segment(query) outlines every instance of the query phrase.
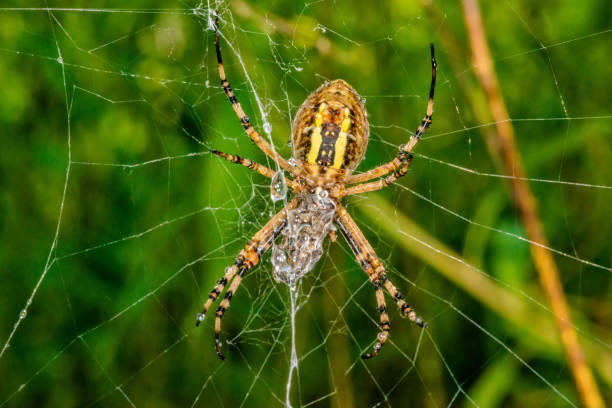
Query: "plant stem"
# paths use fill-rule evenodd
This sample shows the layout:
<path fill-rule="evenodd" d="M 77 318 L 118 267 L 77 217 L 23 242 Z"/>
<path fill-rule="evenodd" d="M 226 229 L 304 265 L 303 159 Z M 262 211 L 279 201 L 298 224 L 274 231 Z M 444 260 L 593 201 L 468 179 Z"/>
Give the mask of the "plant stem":
<path fill-rule="evenodd" d="M 466 25 L 473 54 L 476 73 L 487 96 L 488 105 L 496 125 L 498 141 L 506 171 L 514 176 L 511 180 L 511 185 L 527 235 L 531 241 L 548 246 L 539 217 L 536 201 L 525 178 L 526 174 L 515 142 L 513 130 L 505 105 L 494 69 L 487 43 L 477 0 L 463 0 Z M 581 349 L 558 274 L 557 267 L 551 253 L 541 246 L 531 244 L 530 249 L 541 284 L 551 304 L 566 356 L 584 406 L 591 408 L 603 408 L 604 404 L 595 381 Z"/>

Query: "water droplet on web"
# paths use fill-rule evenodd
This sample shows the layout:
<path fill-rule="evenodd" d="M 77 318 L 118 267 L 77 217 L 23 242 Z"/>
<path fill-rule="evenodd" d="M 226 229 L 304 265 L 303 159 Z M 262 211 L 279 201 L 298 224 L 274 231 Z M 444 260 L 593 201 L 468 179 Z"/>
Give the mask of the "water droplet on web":
<path fill-rule="evenodd" d="M 24 309 L 20 312 L 19 318 L 24 320 L 27 315 L 27 311 L 28 310 Z"/>
<path fill-rule="evenodd" d="M 283 171 L 278 171 L 272 179 L 270 187 L 270 193 L 271 199 L 275 202 L 281 200 L 285 198 L 287 193 L 287 186 L 285 180 Z"/>
<path fill-rule="evenodd" d="M 205 81 L 205 85 L 208 89 L 210 86 L 210 81 L 208 80 Z"/>
<path fill-rule="evenodd" d="M 27 385 L 24 383 L 20 385 L 18 389 L 18 392 L 22 391 L 25 387 Z"/>
<path fill-rule="evenodd" d="M 64 62 L 62 57 L 60 55 L 57 59 L 57 62 L 61 64 L 63 64 L 63 62 Z"/>
<path fill-rule="evenodd" d="M 366 103 L 366 99 L 365 97 L 361 97 L 360 100 L 361 103 L 364 104 Z"/>
<path fill-rule="evenodd" d="M 304 69 L 301 67 L 294 67 L 294 69 L 298 72 L 300 72 Z"/>
<path fill-rule="evenodd" d="M 269 134 L 270 133 L 272 132 L 272 127 L 270 123 L 269 122 L 265 122 L 263 126 L 264 131 Z"/>

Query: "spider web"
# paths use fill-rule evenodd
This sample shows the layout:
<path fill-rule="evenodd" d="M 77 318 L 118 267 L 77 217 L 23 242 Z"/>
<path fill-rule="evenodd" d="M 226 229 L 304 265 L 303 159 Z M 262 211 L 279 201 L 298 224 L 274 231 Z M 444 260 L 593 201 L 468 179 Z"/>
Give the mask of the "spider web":
<path fill-rule="evenodd" d="M 284 406 L 286 391 L 293 406 L 579 406 L 579 401 L 530 257 L 527 239 L 506 182 L 514 176 L 498 172 L 484 140 L 495 124 L 478 120 L 477 110 L 487 104 L 471 105 L 465 91 L 477 86 L 464 36 L 461 6 L 451 2 L 435 5 L 396 4 L 393 9 L 364 2 L 361 8 L 324 0 L 287 7 L 254 2 L 205 3 L 93 2 L 83 9 L 67 2 L 41 2 L 25 8 L 5 2 L 0 10 L 0 68 L 6 93 L 0 102 L 4 134 L 0 168 L 4 185 L 0 331 L 0 406 Z M 612 335 L 609 330 L 610 232 L 612 102 L 605 73 L 612 29 L 604 17 L 610 8 L 603 2 L 573 7 L 573 18 L 562 7 L 509 2 L 482 10 L 495 63 L 519 146 L 589 363 L 606 398 L 612 398 Z M 366 99 L 373 134 L 360 172 L 391 159 L 425 113 L 430 71 L 427 44 L 436 43 L 439 66 L 433 126 L 415 149 L 415 158 L 408 175 L 384 191 L 347 199 L 345 204 L 389 270 L 390 277 L 430 325 L 424 331 L 401 318 L 388 298 L 392 335 L 379 356 L 367 362 L 359 358 L 373 346 L 378 329 L 374 293 L 343 239 L 326 244 L 324 257 L 302 281 L 297 299 L 272 278 L 269 255 L 246 277 L 223 320 L 222 337 L 226 363 L 215 357 L 211 317 L 196 330 L 195 318 L 214 283 L 246 242 L 284 204 L 270 199 L 270 180 L 212 156 L 209 148 L 241 155 L 276 169 L 246 138 L 218 83 L 211 24 L 214 9 L 219 9 L 225 69 L 253 125 L 287 158 L 291 119 L 304 98 L 324 81 L 343 77 Z M 288 381 L 293 342 L 298 359 L 292 380 Z"/>

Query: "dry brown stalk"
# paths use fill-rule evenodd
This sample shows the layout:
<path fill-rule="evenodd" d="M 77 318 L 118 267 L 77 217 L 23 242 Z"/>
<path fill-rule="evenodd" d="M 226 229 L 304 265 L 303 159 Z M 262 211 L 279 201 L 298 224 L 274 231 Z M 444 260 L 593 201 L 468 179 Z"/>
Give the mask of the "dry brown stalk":
<path fill-rule="evenodd" d="M 526 180 L 526 174 L 515 143 L 513 128 L 502 97 L 485 36 L 477 0 L 463 0 L 466 25 L 468 31 L 477 75 L 486 93 L 489 107 L 495 122 L 500 151 L 507 172 L 515 177 L 511 179 L 511 185 L 528 238 L 532 241 L 542 245 L 530 245 L 530 249 L 541 284 L 550 302 L 560 334 L 561 341 L 583 405 L 590 408 L 603 408 L 604 404 L 590 368 L 586 363 L 569 311 L 558 273 L 557 267 L 551 253 L 543 247 L 548 245 L 540 220 L 535 199 Z"/>

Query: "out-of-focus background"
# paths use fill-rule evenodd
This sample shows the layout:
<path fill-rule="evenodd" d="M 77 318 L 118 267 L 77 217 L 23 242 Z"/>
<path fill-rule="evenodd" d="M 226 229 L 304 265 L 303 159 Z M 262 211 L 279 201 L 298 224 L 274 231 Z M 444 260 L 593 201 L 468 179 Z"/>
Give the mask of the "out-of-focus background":
<path fill-rule="evenodd" d="M 269 180 L 209 154 L 209 148 L 238 154 L 276 168 L 246 137 L 219 85 L 211 27 L 211 11 L 218 7 L 226 73 L 256 128 L 270 130 L 276 151 L 288 158 L 291 121 L 304 98 L 326 80 L 345 78 L 365 99 L 372 129 L 369 147 L 359 172 L 390 160 L 415 129 L 425 112 L 430 78 L 429 42 L 435 43 L 439 66 L 433 125 L 418 146 L 408 175 L 384 191 L 346 199 L 346 205 L 390 271 L 389 276 L 429 324 L 425 332 L 401 317 L 388 297 L 392 335 L 379 356 L 364 362 L 359 355 L 370 350 L 379 328 L 374 293 L 343 239 L 326 244 L 323 259 L 303 281 L 296 320 L 298 367 L 289 395 L 293 406 L 546 407 L 579 406 L 580 402 L 533 261 L 510 184 L 514 175 L 504 168 L 496 151 L 496 127 L 474 67 L 460 2 L 354 1 L 277 2 L 233 0 L 221 3 L 134 1 L 4 1 L 0 7 L 0 407 L 134 406 L 138 407 L 279 406 L 285 405 L 291 338 L 288 289 L 272 279 L 269 256 L 244 280 L 223 320 L 222 337 L 225 363 L 216 358 L 211 317 L 196 329 L 195 318 L 213 285 L 248 239 L 284 204 L 270 200 Z M 605 401 L 612 401 L 611 207 L 612 197 L 612 6 L 605 0 L 585 2 L 480 2 L 486 35 L 518 147 L 586 357 Z"/>

